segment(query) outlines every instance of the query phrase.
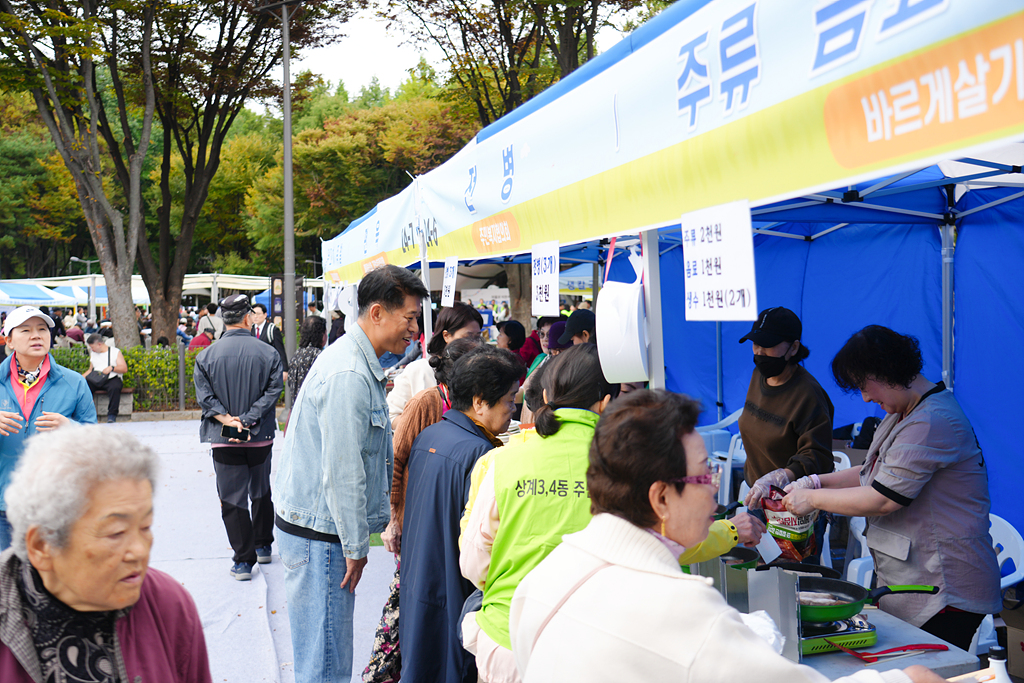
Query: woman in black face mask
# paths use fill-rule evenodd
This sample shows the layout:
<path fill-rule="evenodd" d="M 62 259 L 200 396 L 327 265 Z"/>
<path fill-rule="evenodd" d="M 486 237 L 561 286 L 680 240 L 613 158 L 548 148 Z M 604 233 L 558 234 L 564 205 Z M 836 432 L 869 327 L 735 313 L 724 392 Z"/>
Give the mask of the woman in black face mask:
<path fill-rule="evenodd" d="M 828 396 L 817 381 L 799 363 L 809 356 L 809 350 L 801 343 L 802 325 L 795 313 L 782 306 L 763 310 L 748 334 L 739 342 L 752 341 L 755 367 L 748 390 L 745 406 L 738 424 L 746 452 L 745 478 L 751 489 L 744 502 L 751 509 L 761 508 L 761 498 L 767 495 L 771 485 L 783 487 L 801 477 L 832 472 L 834 465 L 831 447 L 833 406 Z"/>

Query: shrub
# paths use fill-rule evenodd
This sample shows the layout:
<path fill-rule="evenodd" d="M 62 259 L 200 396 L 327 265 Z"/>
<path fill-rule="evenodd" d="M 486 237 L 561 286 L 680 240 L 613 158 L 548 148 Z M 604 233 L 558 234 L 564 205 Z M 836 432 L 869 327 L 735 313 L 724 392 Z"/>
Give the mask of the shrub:
<path fill-rule="evenodd" d="M 134 389 L 134 410 L 141 412 L 179 410 L 178 387 L 178 352 L 176 348 L 155 347 L 147 351 L 143 345 L 122 350 L 128 369 L 123 379 L 125 387 Z M 83 345 L 65 349 L 55 348 L 51 350 L 54 359 L 62 366 L 80 373 L 89 368 L 88 348 Z M 199 351 L 185 351 L 185 410 L 198 409 L 192 377 L 195 358 Z"/>

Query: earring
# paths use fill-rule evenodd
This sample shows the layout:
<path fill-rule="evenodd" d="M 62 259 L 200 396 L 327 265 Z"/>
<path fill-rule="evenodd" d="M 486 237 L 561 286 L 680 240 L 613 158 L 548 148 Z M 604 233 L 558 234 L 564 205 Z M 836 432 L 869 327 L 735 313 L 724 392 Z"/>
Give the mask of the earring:
<path fill-rule="evenodd" d="M 661 520 L 660 530 L 660 534 L 665 537 L 665 520 L 663 517 Z"/>

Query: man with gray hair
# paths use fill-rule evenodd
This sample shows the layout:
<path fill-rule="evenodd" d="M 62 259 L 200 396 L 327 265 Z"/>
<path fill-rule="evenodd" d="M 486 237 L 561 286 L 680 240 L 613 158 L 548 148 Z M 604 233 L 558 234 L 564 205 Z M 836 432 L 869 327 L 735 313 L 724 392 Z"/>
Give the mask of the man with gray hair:
<path fill-rule="evenodd" d="M 254 563 L 270 563 L 273 537 L 274 514 L 270 488 L 271 454 L 276 427 L 276 403 L 283 390 L 281 359 L 273 347 L 250 335 L 252 309 L 247 295 L 237 294 L 223 299 L 220 306 L 226 329 L 220 341 L 196 355 L 194 371 L 196 398 L 202 410 L 201 442 L 212 443 L 212 453 L 223 519 L 234 554 L 231 575 L 237 580 L 250 580 Z M 252 517 L 249 513 L 250 498 L 252 502 Z"/>
<path fill-rule="evenodd" d="M 283 562 L 294 656 L 296 683 L 347 682 L 352 670 L 354 593 L 368 558 L 370 534 L 383 531 L 390 518 L 390 488 L 393 472 L 393 444 L 385 390 L 386 378 L 379 359 L 386 353 L 402 354 L 417 333 L 422 300 L 429 295 L 422 282 L 407 269 L 388 264 L 367 274 L 358 285 L 358 319 L 347 333 L 318 356 L 296 397 L 277 477 L 276 508 L 279 552 Z"/>

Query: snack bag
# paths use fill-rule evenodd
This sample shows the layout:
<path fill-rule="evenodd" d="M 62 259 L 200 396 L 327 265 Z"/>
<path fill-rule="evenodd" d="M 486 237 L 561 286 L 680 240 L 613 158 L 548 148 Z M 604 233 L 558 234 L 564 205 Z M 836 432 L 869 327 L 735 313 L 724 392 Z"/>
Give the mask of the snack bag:
<path fill-rule="evenodd" d="M 781 502 L 786 494 L 782 489 L 772 486 L 769 495 L 761 500 L 767 521 L 767 530 L 779 545 L 783 557 L 798 563 L 816 551 L 816 544 L 814 534 L 814 524 L 818 515 L 817 509 L 807 515 L 797 516 L 789 512 Z"/>

